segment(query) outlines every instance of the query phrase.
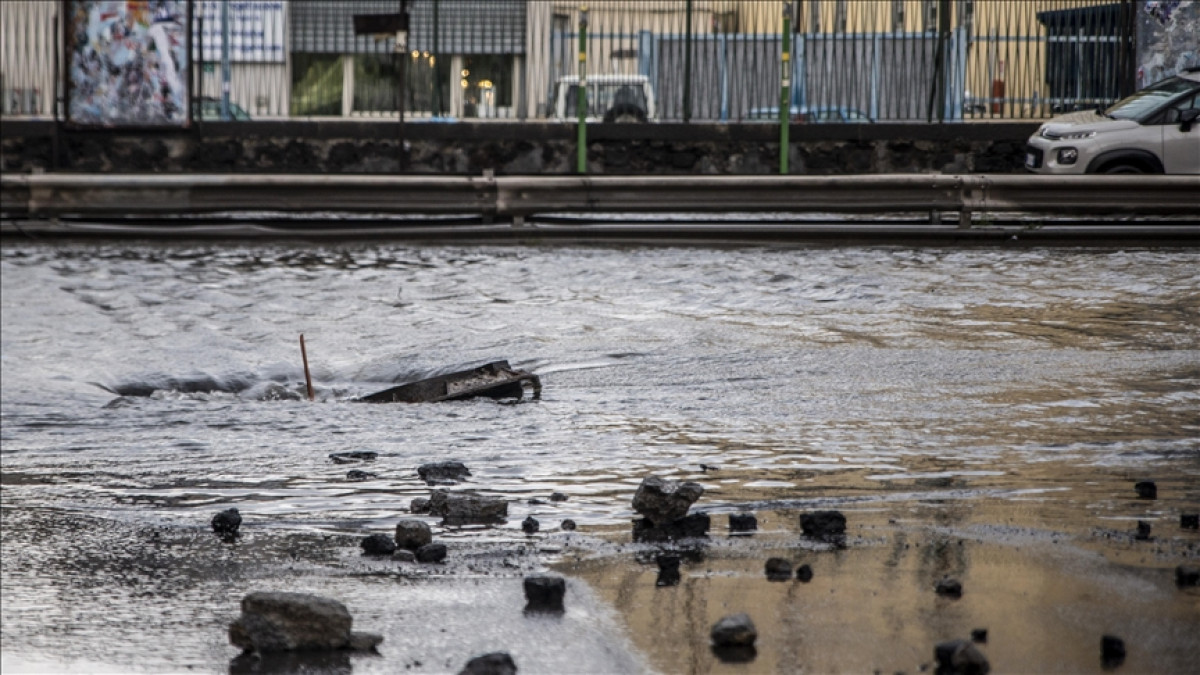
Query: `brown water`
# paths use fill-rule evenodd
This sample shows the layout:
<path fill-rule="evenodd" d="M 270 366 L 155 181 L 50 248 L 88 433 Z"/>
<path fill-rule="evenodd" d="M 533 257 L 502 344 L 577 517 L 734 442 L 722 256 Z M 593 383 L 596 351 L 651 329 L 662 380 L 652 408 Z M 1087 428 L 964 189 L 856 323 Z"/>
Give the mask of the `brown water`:
<path fill-rule="evenodd" d="M 236 654 L 223 633 L 243 593 L 261 589 L 308 590 L 346 602 L 361 629 L 385 634 L 381 654 L 324 664 L 325 672 L 455 672 L 474 654 L 507 649 L 523 672 L 919 672 L 938 642 L 988 627 L 987 655 L 995 672 L 1096 672 L 1101 634 L 1120 635 L 1130 648 L 1123 672 L 1192 672 L 1200 659 L 1200 594 L 1173 586 L 1173 568 L 1200 560 L 1198 533 L 1179 528 L 1179 513 L 1200 511 L 1200 259 L 1193 250 L 918 250 L 895 248 L 596 248 L 6 243 L 2 251 L 2 610 L 3 668 L 7 672 L 226 672 Z M 463 460 L 473 472 L 468 486 L 510 498 L 510 521 L 499 528 L 437 531 L 452 547 L 448 565 L 437 569 L 361 558 L 356 542 L 367 534 L 391 531 L 412 498 L 429 494 L 414 467 L 441 458 Z M 702 481 L 713 534 L 677 587 L 655 588 L 651 550 L 629 544 L 630 496 L 650 474 Z M 484 401 L 405 406 L 364 406 L 349 399 L 405 380 L 502 358 L 542 376 L 543 401 L 513 406 Z M 735 610 L 751 613 L 762 635 L 754 662 L 725 664 L 707 648 L 708 627 Z M 568 612 L 557 619 L 522 614 L 521 576 L 552 567 L 570 577 Z M 818 507 L 844 510 L 852 537 L 846 550 L 822 550 L 798 537 L 798 515 Z M 767 582 L 761 566 L 773 554 L 812 564 L 816 577 L 809 584 Z M 241 540 L 225 545 L 208 532 L 208 518 L 232 504 L 245 518 Z M 758 512 L 763 529 L 751 538 L 728 538 L 724 516 L 740 509 Z M 305 333 L 319 401 L 304 402 L 297 336 Z M 931 584 L 948 573 L 963 579 L 963 598 L 936 597 Z M 334 465 L 330 452 L 377 451 L 367 466 Z M 1160 499 L 1137 500 L 1133 482 L 1156 480 Z M 542 520 L 542 533 L 528 539 L 518 527 L 527 514 Z M 1152 541 L 1132 539 L 1137 519 L 1153 524 Z M 364 483 L 346 480 L 351 467 L 378 474 Z M 563 517 L 580 523 L 575 535 L 556 529 Z"/>

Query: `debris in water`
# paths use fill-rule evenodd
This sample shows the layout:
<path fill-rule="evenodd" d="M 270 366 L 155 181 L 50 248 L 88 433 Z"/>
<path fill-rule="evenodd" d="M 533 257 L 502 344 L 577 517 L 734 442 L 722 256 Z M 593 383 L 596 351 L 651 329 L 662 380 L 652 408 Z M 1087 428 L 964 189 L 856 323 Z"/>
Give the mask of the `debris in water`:
<path fill-rule="evenodd" d="M 507 361 L 495 361 L 476 368 L 433 377 L 401 385 L 355 399 L 360 402 L 381 403 L 405 402 L 411 403 L 461 400 L 481 396 L 497 399 L 514 398 L 518 400 L 523 398 L 526 384 L 532 387 L 532 399 L 540 399 L 541 385 L 539 377 L 527 371 L 513 369 Z"/>

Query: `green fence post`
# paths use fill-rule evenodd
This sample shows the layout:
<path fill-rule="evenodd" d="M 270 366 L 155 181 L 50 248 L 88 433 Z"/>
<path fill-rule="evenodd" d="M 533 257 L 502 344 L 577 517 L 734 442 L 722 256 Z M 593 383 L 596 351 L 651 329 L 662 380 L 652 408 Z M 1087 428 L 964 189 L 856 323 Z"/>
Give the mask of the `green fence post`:
<path fill-rule="evenodd" d="M 587 5 L 582 5 L 579 22 L 578 64 L 579 70 L 577 108 L 578 117 L 577 126 L 577 173 L 585 174 L 587 169 L 586 124 L 587 105 L 586 58 L 586 49 L 588 20 Z"/>
<path fill-rule="evenodd" d="M 780 133 L 780 174 L 789 174 L 788 160 L 789 144 L 790 104 L 791 72 L 791 2 L 785 0 L 783 12 L 782 49 L 782 61 L 781 65 L 782 73 L 779 111 Z"/>

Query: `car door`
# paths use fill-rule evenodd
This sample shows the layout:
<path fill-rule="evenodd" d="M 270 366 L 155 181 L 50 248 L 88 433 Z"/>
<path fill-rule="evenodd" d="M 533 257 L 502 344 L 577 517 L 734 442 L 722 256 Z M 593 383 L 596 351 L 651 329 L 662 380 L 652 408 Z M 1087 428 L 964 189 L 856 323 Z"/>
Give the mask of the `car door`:
<path fill-rule="evenodd" d="M 1182 131 L 1179 119 L 1184 110 L 1200 107 L 1200 95 L 1195 95 L 1172 106 L 1166 113 L 1161 126 L 1164 170 L 1166 174 L 1200 174 L 1200 120 L 1191 124 L 1188 131 Z"/>

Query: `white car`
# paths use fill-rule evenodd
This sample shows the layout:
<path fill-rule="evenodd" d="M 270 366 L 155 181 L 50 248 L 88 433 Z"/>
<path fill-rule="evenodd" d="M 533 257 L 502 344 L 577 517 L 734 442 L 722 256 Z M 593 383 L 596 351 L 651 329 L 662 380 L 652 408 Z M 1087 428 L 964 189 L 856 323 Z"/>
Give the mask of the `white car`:
<path fill-rule="evenodd" d="M 1025 164 L 1027 171 L 1040 174 L 1124 173 L 1135 174 L 1200 174 L 1200 66 L 1158 82 L 1103 110 L 1074 112 L 1054 118 L 1043 124 L 1027 142 Z"/>
<path fill-rule="evenodd" d="M 586 122 L 642 122 L 653 121 L 657 119 L 654 92 L 646 75 L 597 75 L 587 77 L 587 107 Z M 556 121 L 577 121 L 579 84 L 576 76 L 564 76 L 556 84 L 554 114 Z"/>

